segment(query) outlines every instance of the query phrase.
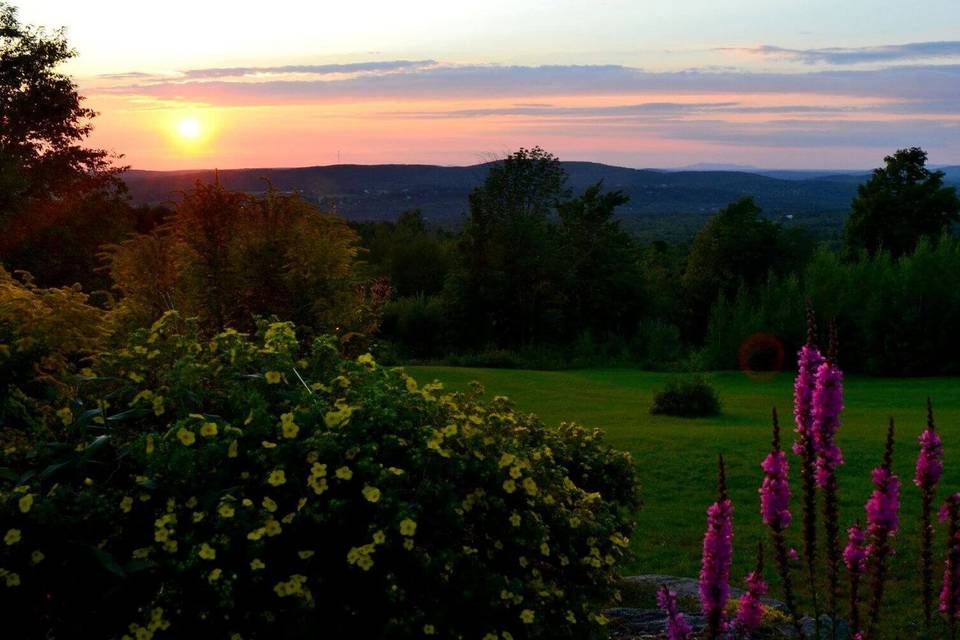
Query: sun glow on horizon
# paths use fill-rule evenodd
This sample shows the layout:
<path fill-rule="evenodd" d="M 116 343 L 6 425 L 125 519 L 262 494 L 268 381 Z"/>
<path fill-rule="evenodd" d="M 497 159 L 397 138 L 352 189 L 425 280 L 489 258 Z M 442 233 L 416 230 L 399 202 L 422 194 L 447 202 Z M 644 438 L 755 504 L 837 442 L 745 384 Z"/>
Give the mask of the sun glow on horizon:
<path fill-rule="evenodd" d="M 203 128 L 199 120 L 194 117 L 186 117 L 181 119 L 177 122 L 176 129 L 179 136 L 186 140 L 196 140 L 203 134 Z"/>

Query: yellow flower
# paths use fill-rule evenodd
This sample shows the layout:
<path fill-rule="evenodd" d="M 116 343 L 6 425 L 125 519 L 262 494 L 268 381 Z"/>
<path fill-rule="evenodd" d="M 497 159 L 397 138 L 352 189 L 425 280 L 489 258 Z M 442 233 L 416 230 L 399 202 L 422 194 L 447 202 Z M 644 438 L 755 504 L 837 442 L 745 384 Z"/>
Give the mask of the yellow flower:
<path fill-rule="evenodd" d="M 232 518 L 235 514 L 235 509 L 231 504 L 227 503 L 222 503 L 219 507 L 218 512 L 221 517 L 227 519 Z"/>
<path fill-rule="evenodd" d="M 212 583 L 220 579 L 222 572 L 220 568 L 213 568 L 208 575 L 208 581 Z"/>
<path fill-rule="evenodd" d="M 414 540 L 411 538 L 407 538 L 406 540 L 405 538 L 403 545 L 406 550 L 412 550 L 414 547 Z"/>
<path fill-rule="evenodd" d="M 517 513 L 513 513 L 509 518 L 511 525 L 515 527 L 519 527 L 521 523 L 521 516 Z"/>
<path fill-rule="evenodd" d="M 247 539 L 254 541 L 260 540 L 266 532 L 265 528 L 261 527 L 252 531 L 247 534 Z"/>
<path fill-rule="evenodd" d="M 250 564 L 251 570 L 260 570 L 264 569 L 266 565 L 263 561 L 258 558 L 254 558 Z"/>
<path fill-rule="evenodd" d="M 509 473 L 511 478 L 515 479 L 519 479 L 522 475 L 522 468 L 518 465 L 512 466 Z"/>
<path fill-rule="evenodd" d="M 383 544 L 386 539 L 386 534 L 381 530 L 379 530 L 373 534 L 373 540 L 375 544 Z"/>
<path fill-rule="evenodd" d="M 277 469 L 272 471 L 268 477 L 267 482 L 272 486 L 279 486 L 285 484 L 286 480 L 284 470 L 280 469 Z"/>
<path fill-rule="evenodd" d="M 516 482 L 512 479 L 508 479 L 503 482 L 502 486 L 504 490 L 508 493 L 512 493 L 516 491 Z"/>
<path fill-rule="evenodd" d="M 540 550 L 541 554 L 545 556 L 549 556 L 550 552 L 549 545 L 545 542 L 540 544 Z"/>
<path fill-rule="evenodd" d="M 533 611 L 529 609 L 524 609 L 520 615 L 521 620 L 526 624 L 530 624 L 534 621 L 535 615 Z"/>
<path fill-rule="evenodd" d="M 206 560 L 211 560 L 215 559 L 216 555 L 216 550 L 207 543 L 202 543 L 198 552 L 199 557 Z"/>
<path fill-rule="evenodd" d="M 500 458 L 499 465 L 501 468 L 509 466 L 513 464 L 516 460 L 516 456 L 512 454 L 508 453 L 504 453 Z"/>
<path fill-rule="evenodd" d="M 528 477 L 523 480 L 523 486 L 527 493 L 531 496 L 535 496 L 538 492 L 538 488 L 536 482 L 532 478 Z"/>
<path fill-rule="evenodd" d="M 177 436 L 181 443 L 186 446 L 190 446 L 195 443 L 196 439 L 195 434 L 191 431 L 182 427 L 177 431 Z"/>
<path fill-rule="evenodd" d="M 69 426 L 74 420 L 72 412 L 69 407 L 63 407 L 56 412 L 56 414 L 61 420 L 65 426 Z"/>
<path fill-rule="evenodd" d="M 374 503 L 379 501 L 381 493 L 379 489 L 375 487 L 369 486 L 365 486 L 362 491 L 363 496 L 369 501 Z"/>
<path fill-rule="evenodd" d="M 4 537 L 4 541 L 7 546 L 11 546 L 21 541 L 22 538 L 20 529 L 12 528 L 7 531 Z"/>
<path fill-rule="evenodd" d="M 371 367 L 371 368 L 375 366 L 375 361 L 373 357 L 370 353 L 366 353 L 361 355 L 357 358 L 357 362 Z"/>
<path fill-rule="evenodd" d="M 284 413 L 281 417 L 281 426 L 283 437 L 290 439 L 295 438 L 299 432 L 299 426 L 294 421 L 294 417 L 292 413 Z"/>
<path fill-rule="evenodd" d="M 147 455 L 151 455 L 154 451 L 155 446 L 154 443 L 154 438 L 152 434 L 148 434 L 146 437 L 145 451 Z"/>
<path fill-rule="evenodd" d="M 155 396 L 152 402 L 154 412 L 156 416 L 160 416 L 164 413 L 165 409 L 164 404 L 164 400 L 163 396 Z"/>
<path fill-rule="evenodd" d="M 238 454 L 238 442 L 239 441 L 235 440 L 230 443 L 227 450 L 227 454 L 228 458 L 236 458 Z"/>
<path fill-rule="evenodd" d="M 18 574 L 14 572 L 3 572 L 5 581 L 7 587 L 12 587 L 19 586 L 21 582 Z"/>
<path fill-rule="evenodd" d="M 276 520 L 271 519 L 265 523 L 264 530 L 267 535 L 272 537 L 278 535 L 282 532 L 282 528 L 279 522 Z"/>
<path fill-rule="evenodd" d="M 264 497 L 262 502 L 262 506 L 268 511 L 272 513 L 276 511 L 278 507 L 277 503 L 269 497 Z"/>
<path fill-rule="evenodd" d="M 430 624 L 425 624 L 423 627 L 423 631 L 425 635 L 435 635 L 436 631 L 434 625 Z"/>
<path fill-rule="evenodd" d="M 120 508 L 124 513 L 128 513 L 132 510 L 133 502 L 134 504 L 133 498 L 129 496 L 122 497 L 120 504 Z"/>
<path fill-rule="evenodd" d="M 353 474 L 352 470 L 346 466 L 344 466 L 337 469 L 335 473 L 336 477 L 343 480 L 349 480 L 352 478 Z"/>
<path fill-rule="evenodd" d="M 267 384 L 276 384 L 280 382 L 282 378 L 281 374 L 276 371 L 269 371 L 264 374 Z"/>
<path fill-rule="evenodd" d="M 205 422 L 200 429 L 200 434 L 204 437 L 212 437 L 217 435 L 218 431 L 218 427 L 216 423 L 212 422 Z"/>
<path fill-rule="evenodd" d="M 399 528 L 401 535 L 406 536 L 414 536 L 416 532 L 417 527 L 417 523 L 413 520 L 408 518 L 404 518 L 400 523 Z"/>
<path fill-rule="evenodd" d="M 23 513 L 28 513 L 33 505 L 34 499 L 33 494 L 27 493 L 19 499 L 18 503 L 20 511 Z"/>
<path fill-rule="evenodd" d="M 312 550 L 300 550 L 302 551 L 298 551 L 298 556 L 302 559 L 306 560 L 313 556 L 316 553 Z"/>
<path fill-rule="evenodd" d="M 269 441 L 262 441 L 261 444 L 263 448 L 270 449 L 274 448 L 278 445 L 277 444 Z"/>

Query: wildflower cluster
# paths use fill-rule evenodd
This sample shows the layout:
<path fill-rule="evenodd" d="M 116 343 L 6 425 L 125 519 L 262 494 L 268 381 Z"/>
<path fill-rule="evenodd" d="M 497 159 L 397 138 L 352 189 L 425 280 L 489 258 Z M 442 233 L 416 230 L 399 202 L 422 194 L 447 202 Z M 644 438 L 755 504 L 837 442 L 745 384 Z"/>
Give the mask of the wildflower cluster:
<path fill-rule="evenodd" d="M 318 628 L 341 637 L 420 637 L 428 633 L 442 638 L 600 638 L 604 633 L 602 610 L 614 598 L 618 564 L 627 555 L 637 492 L 630 458 L 603 445 L 599 433 L 570 424 L 549 430 L 531 416 L 515 412 L 505 397 L 484 401 L 478 389 L 468 394 L 447 392 L 439 383 L 420 385 L 402 371 L 383 369 L 367 354 L 353 361 L 342 360 L 333 341 L 322 337 L 304 350 L 287 323 L 264 324 L 255 338 L 231 330 L 200 341 L 189 322 L 171 313 L 124 345 L 98 357 L 66 406 L 72 419 L 47 418 L 60 446 L 38 445 L 30 457 L 0 460 L 12 473 L 1 477 L 0 584 L 6 611 L 19 611 L 11 637 L 51 634 L 90 637 L 314 637 Z"/>

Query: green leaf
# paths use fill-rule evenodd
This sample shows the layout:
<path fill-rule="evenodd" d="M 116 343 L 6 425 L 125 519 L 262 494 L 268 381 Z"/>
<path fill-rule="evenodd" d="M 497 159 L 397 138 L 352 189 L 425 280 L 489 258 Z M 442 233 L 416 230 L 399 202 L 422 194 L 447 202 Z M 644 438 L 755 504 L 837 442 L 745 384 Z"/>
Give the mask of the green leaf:
<path fill-rule="evenodd" d="M 117 562 L 111 554 L 101 549 L 94 547 L 90 547 L 94 554 L 105 569 L 121 578 L 125 578 L 126 574 L 123 568 Z"/>

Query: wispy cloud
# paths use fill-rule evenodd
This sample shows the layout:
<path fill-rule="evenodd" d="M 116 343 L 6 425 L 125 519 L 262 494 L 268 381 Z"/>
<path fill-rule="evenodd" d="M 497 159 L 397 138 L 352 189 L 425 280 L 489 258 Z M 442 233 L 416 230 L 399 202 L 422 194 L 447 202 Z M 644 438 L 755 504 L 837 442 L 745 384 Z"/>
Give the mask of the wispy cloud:
<path fill-rule="evenodd" d="M 395 61 L 376 61 L 336 64 L 264 66 L 232 67 L 218 67 L 186 70 L 181 73 L 183 77 L 189 79 L 233 78 L 267 75 L 298 74 L 321 75 L 354 74 L 368 72 L 387 72 L 427 68 L 437 64 L 432 60 L 397 60 Z"/>
<path fill-rule="evenodd" d="M 801 49 L 793 49 L 770 45 L 764 45 L 753 47 L 729 47 L 716 49 L 717 51 L 738 53 L 755 56 L 779 59 L 795 60 L 808 64 L 853 65 L 907 61 L 945 59 L 960 59 L 960 41 L 934 41 L 859 47 L 840 47 Z"/>
<path fill-rule="evenodd" d="M 388 117 L 453 119 L 497 117 L 608 118 L 639 117 L 649 117 L 658 118 L 671 115 L 713 113 L 772 114 L 833 113 L 851 111 L 850 107 L 811 105 L 784 105 L 752 106 L 741 102 L 725 101 L 721 102 L 651 102 L 632 104 L 597 106 L 564 106 L 547 104 L 467 109 L 454 109 L 439 111 L 392 111 L 381 114 Z"/>
<path fill-rule="evenodd" d="M 960 64 L 916 65 L 854 70 L 821 70 L 800 72 L 702 71 L 652 72 L 637 68 L 615 65 L 554 65 L 538 66 L 436 64 L 397 66 L 387 73 L 357 73 L 344 77 L 338 75 L 322 78 L 254 78 L 221 79 L 211 70 L 184 71 L 186 79 L 119 83 L 99 90 L 113 94 L 151 96 L 159 98 L 203 100 L 216 105 L 271 104 L 333 100 L 341 102 L 374 99 L 445 99 L 542 98 L 560 95 L 569 96 L 663 94 L 673 95 L 720 94 L 782 94 L 807 93 L 831 96 L 870 97 L 887 100 L 943 101 L 960 100 Z"/>

